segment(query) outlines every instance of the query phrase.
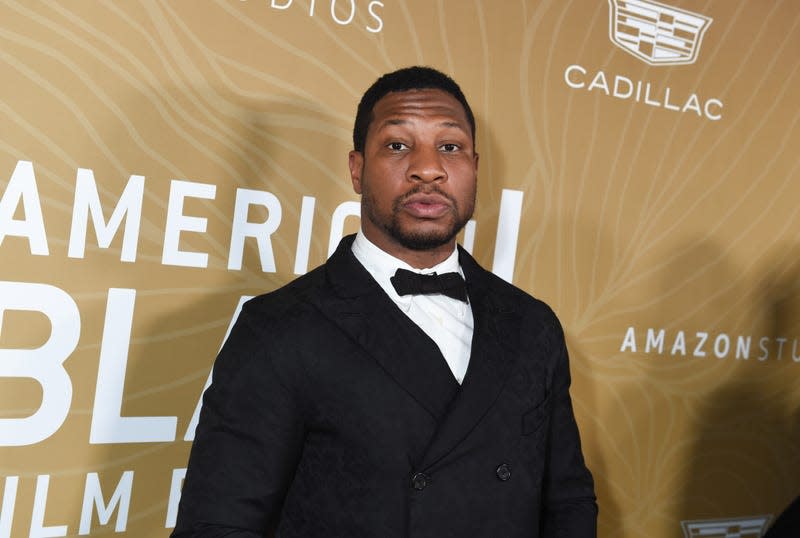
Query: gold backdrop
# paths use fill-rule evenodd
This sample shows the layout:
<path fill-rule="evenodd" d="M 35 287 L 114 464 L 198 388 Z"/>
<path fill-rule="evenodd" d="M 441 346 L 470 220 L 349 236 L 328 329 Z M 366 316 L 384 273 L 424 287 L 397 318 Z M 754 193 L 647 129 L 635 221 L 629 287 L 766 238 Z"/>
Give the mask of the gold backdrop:
<path fill-rule="evenodd" d="M 0 376 L 0 536 L 168 535 L 193 432 L 192 418 L 214 359 L 242 297 L 270 291 L 325 260 L 331 242 L 359 225 L 345 162 L 359 94 L 380 74 L 410 64 L 428 64 L 448 72 L 462 85 L 476 112 L 481 163 L 476 218 L 464 239 L 481 263 L 554 306 L 565 327 L 572 359 L 573 397 L 589 466 L 596 477 L 602 537 L 687 537 L 701 528 L 715 536 L 756 536 L 800 491 L 800 204 L 800 5 L 797 1 L 625 0 L 253 0 L 42 3 L 6 0 L 0 4 Z"/>

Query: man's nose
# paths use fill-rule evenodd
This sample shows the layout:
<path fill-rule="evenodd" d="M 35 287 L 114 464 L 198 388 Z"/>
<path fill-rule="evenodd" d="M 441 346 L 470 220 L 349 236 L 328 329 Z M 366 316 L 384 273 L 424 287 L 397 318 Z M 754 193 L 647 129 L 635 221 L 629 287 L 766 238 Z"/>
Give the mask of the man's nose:
<path fill-rule="evenodd" d="M 442 156 L 437 148 L 426 148 L 416 148 L 413 154 L 407 174 L 412 181 L 419 182 L 426 182 L 443 181 L 447 179 L 447 174 L 442 162 Z"/>

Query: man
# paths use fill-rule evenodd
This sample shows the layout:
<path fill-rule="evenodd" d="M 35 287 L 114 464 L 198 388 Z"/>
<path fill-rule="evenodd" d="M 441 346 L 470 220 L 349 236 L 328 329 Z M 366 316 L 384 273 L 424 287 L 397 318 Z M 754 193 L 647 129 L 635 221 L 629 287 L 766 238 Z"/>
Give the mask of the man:
<path fill-rule="evenodd" d="M 415 66 L 382 76 L 364 95 L 358 109 L 349 164 L 353 188 L 361 197 L 361 233 L 345 238 L 327 263 L 280 289 L 247 302 L 215 364 L 212 384 L 206 394 L 184 486 L 175 537 L 249 537 L 277 535 L 281 538 L 595 537 L 596 507 L 591 475 L 584 464 L 569 395 L 568 361 L 562 330 L 550 308 L 485 270 L 455 244 L 455 236 L 473 214 L 478 164 L 473 113 L 457 84 L 441 72 Z"/>

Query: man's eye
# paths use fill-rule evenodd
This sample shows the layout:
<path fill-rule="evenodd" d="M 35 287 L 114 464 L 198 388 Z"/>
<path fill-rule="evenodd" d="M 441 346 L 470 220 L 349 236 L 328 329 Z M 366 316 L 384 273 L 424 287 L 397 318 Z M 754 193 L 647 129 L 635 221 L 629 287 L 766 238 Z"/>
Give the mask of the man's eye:
<path fill-rule="evenodd" d="M 459 145 L 455 144 L 444 144 L 441 146 L 441 150 L 445 152 L 453 152 L 457 150 Z"/>
<path fill-rule="evenodd" d="M 401 151 L 407 148 L 408 147 L 404 144 L 399 142 L 392 142 L 388 144 L 388 148 L 392 150 L 393 151 Z"/>

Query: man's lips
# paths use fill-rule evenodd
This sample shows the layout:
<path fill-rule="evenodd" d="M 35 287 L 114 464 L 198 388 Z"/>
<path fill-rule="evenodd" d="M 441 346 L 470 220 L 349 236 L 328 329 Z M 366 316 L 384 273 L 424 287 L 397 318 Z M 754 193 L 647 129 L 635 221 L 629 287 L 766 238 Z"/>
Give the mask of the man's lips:
<path fill-rule="evenodd" d="M 430 219 L 440 217 L 450 212 L 451 204 L 450 200 L 443 196 L 438 194 L 427 194 L 420 193 L 412 195 L 405 199 L 401 205 L 406 212 L 417 218 L 426 218 Z"/>

